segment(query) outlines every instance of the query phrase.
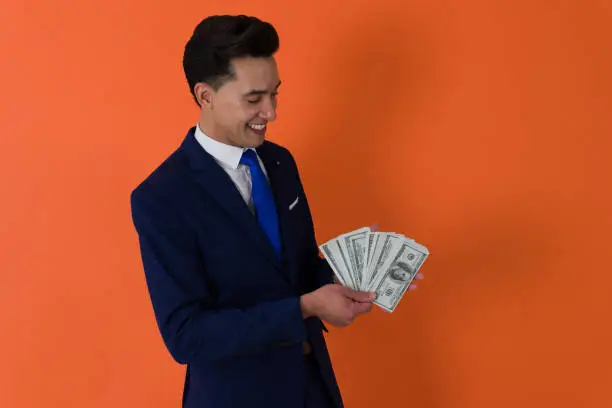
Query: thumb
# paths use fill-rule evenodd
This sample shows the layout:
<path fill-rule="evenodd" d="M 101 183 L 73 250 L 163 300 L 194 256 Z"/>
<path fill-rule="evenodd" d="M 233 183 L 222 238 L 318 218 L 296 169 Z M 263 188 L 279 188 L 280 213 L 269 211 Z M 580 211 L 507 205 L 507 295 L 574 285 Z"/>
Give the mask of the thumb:
<path fill-rule="evenodd" d="M 376 297 L 376 292 L 366 292 L 356 291 L 349 288 L 345 287 L 344 295 L 354 301 L 364 303 L 368 303 L 374 301 Z"/>
<path fill-rule="evenodd" d="M 372 308 L 372 303 L 361 303 L 355 302 L 354 304 L 353 302 L 355 312 L 358 314 L 362 314 L 370 312 Z"/>

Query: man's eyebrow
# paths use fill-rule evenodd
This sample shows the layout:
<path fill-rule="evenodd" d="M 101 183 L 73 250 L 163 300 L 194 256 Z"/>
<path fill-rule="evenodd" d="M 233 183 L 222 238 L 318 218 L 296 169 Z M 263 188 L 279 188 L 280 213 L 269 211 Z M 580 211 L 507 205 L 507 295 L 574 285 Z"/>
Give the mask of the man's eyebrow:
<path fill-rule="evenodd" d="M 247 93 L 243 96 L 247 96 L 260 95 L 266 94 L 269 92 L 266 90 L 252 90 Z M 279 81 L 275 88 L 275 90 L 277 90 L 281 84 L 281 81 Z"/>

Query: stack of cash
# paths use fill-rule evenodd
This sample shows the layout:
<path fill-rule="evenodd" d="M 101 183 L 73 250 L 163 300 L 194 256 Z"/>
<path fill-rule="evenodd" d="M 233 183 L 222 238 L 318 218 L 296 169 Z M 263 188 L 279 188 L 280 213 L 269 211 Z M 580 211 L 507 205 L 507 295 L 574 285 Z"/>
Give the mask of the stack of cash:
<path fill-rule="evenodd" d="M 390 232 L 372 232 L 369 227 L 365 227 L 339 236 L 328 241 L 319 247 L 325 258 L 334 272 L 339 283 L 354 290 L 376 292 L 377 296 L 374 303 L 390 313 L 394 310 L 430 253 L 426 247 L 403 235 Z"/>

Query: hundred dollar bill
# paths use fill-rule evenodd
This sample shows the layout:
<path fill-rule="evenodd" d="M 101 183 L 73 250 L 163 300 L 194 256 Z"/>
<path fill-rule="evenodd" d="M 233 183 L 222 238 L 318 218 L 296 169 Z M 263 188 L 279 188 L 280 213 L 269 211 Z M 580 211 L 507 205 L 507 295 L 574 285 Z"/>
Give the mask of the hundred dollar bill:
<path fill-rule="evenodd" d="M 422 245 L 410 240 L 404 240 L 389 266 L 381 277 L 377 282 L 373 290 L 377 293 L 377 297 L 374 303 L 392 313 L 415 277 L 423 263 L 429 255 L 429 251 Z"/>
<path fill-rule="evenodd" d="M 373 248 L 368 270 L 368 274 L 366 290 L 370 290 L 374 279 L 377 277 L 379 271 L 383 266 L 389 257 L 392 246 L 392 241 L 389 237 L 389 234 L 385 232 L 379 232 Z"/>
<path fill-rule="evenodd" d="M 349 272 L 345 271 L 344 264 L 339 253 L 337 246 L 337 242 L 335 240 L 331 240 L 319 246 L 321 251 L 334 273 L 339 282 L 346 287 L 350 283 L 347 280 L 347 276 L 346 276 Z"/>
<path fill-rule="evenodd" d="M 373 254 L 370 255 L 371 258 L 368 264 L 367 278 L 367 282 L 366 289 L 370 290 L 372 286 L 376 283 L 375 279 L 380 277 L 377 272 L 382 269 L 383 271 L 386 267 L 384 261 L 391 261 L 387 256 L 383 259 L 379 259 L 380 251 L 385 248 L 375 246 L 382 241 L 375 241 L 374 246 L 372 250 Z M 385 232 L 383 234 L 392 236 L 401 242 L 401 241 L 408 240 L 414 242 L 414 240 L 401 234 L 394 232 Z M 379 262 L 376 268 L 371 261 L 376 258 Z M 391 255 L 395 255 L 395 249 L 391 254 Z M 398 245 L 398 241 L 393 244 Z"/>
<path fill-rule="evenodd" d="M 364 288 L 362 283 L 363 281 L 363 272 L 367 255 L 367 243 L 368 235 L 370 232 L 370 228 L 366 227 L 342 235 L 340 238 L 344 241 L 344 245 L 347 249 L 348 264 L 349 264 L 354 281 L 356 285 L 356 289 L 361 290 Z"/>
<path fill-rule="evenodd" d="M 372 263 L 367 290 L 372 291 L 373 289 L 382 278 L 384 274 L 400 247 L 402 240 L 392 234 L 386 233 L 381 233 L 375 251 Z"/>
<path fill-rule="evenodd" d="M 402 240 L 406 240 L 408 241 L 415 242 L 412 238 L 408 237 L 405 236 L 405 235 L 394 232 L 392 232 L 388 233 Z"/>
<path fill-rule="evenodd" d="M 333 239 L 336 243 L 338 249 L 339 259 L 340 260 L 345 272 L 345 279 L 347 282 L 347 286 L 354 290 L 358 290 L 358 282 L 354 272 L 352 266 L 349 255 L 349 251 L 345 240 L 340 236 Z"/>
<path fill-rule="evenodd" d="M 387 233 L 382 232 L 374 233 L 375 239 L 373 243 L 373 246 L 370 250 L 369 260 L 368 265 L 368 269 L 366 273 L 366 289 L 369 289 L 372 279 L 375 275 L 374 273 L 377 267 L 381 253 L 384 247 L 387 242 Z"/>
<path fill-rule="evenodd" d="M 376 232 L 372 232 L 368 234 L 368 245 L 366 263 L 363 268 L 362 289 L 367 290 L 370 280 L 371 270 L 371 266 L 374 253 L 380 233 Z"/>

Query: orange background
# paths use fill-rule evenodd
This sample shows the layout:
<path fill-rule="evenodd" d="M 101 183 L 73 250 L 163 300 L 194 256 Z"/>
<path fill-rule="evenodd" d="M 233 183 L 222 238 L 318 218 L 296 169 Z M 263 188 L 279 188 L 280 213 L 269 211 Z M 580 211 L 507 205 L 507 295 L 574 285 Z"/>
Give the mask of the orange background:
<path fill-rule="evenodd" d="M 432 255 L 422 269 L 426 277 L 416 292 L 409 292 L 393 315 L 376 310 L 347 329 L 332 329 L 327 339 L 347 407 L 385 406 L 438 408 L 543 407 L 612 407 L 611 255 L 610 244 L 611 212 L 612 5 L 606 0 L 402 1 L 250 1 L 121 2 L 4 0 L 0 11 L 0 101 L 2 190 L 0 316 L 0 406 L 9 408 L 52 407 L 180 407 L 184 368 L 171 360 L 156 329 L 129 209 L 129 192 L 179 144 L 188 128 L 197 122 L 198 112 L 188 92 L 180 63 L 184 45 L 200 18 L 216 13 L 250 13 L 275 24 L 282 40 L 278 58 L 282 82 L 278 121 L 271 127 L 270 139 L 288 146 L 298 160 L 321 242 L 348 230 L 378 221 L 382 230 L 402 232 L 429 246 Z"/>

